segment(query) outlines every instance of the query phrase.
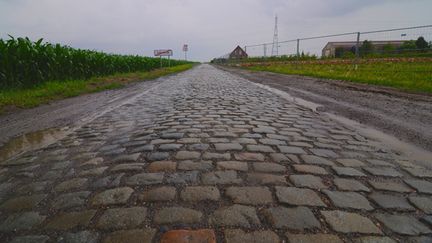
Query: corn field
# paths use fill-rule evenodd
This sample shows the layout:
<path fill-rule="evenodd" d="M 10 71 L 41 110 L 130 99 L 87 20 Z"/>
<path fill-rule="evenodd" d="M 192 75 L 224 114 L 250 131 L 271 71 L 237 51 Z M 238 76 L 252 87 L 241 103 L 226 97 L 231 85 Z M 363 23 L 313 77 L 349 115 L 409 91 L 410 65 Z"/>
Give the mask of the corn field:
<path fill-rule="evenodd" d="M 0 39 L 0 88 L 16 88 L 31 87 L 47 81 L 57 81 L 87 79 L 95 76 L 112 75 L 110 74 L 140 71 L 148 71 L 160 67 L 160 62 L 159 58 L 144 57 L 140 56 L 108 54 L 96 51 L 76 49 L 63 45 L 46 43 L 41 39 L 35 42 L 32 41 L 27 38 L 15 38 L 11 37 L 7 40 Z M 171 65 L 173 66 L 187 63 L 185 61 L 171 60 Z M 168 65 L 165 62 L 164 66 Z"/>

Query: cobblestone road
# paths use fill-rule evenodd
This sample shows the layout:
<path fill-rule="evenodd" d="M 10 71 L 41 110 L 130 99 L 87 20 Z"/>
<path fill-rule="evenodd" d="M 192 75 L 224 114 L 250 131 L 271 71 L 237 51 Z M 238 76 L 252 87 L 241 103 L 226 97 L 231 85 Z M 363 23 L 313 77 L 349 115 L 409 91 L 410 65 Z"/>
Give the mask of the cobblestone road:
<path fill-rule="evenodd" d="M 432 242 L 432 171 L 421 167 L 350 129 L 324 116 L 283 99 L 246 81 L 207 65 L 202 65 L 194 69 L 165 80 L 145 94 L 75 130 L 72 134 L 50 146 L 1 163 L 0 172 L 0 237 L 2 242 L 248 242 L 409 242 Z"/>

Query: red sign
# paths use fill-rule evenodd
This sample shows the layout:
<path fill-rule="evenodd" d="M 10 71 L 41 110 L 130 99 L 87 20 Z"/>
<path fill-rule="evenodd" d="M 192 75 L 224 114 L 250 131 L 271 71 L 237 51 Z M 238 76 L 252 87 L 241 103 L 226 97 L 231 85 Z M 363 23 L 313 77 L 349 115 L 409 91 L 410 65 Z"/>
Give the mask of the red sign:
<path fill-rule="evenodd" d="M 154 56 L 171 56 L 173 55 L 173 51 L 169 49 L 163 49 L 161 50 L 154 50 Z"/>

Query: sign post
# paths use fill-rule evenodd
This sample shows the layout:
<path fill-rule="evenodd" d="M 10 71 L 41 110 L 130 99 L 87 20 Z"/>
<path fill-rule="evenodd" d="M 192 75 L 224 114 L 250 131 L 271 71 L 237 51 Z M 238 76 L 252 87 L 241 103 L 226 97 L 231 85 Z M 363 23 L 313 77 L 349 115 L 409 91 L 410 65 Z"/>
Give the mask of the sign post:
<path fill-rule="evenodd" d="M 160 64 L 162 68 L 162 56 L 167 56 L 168 58 L 168 64 L 170 67 L 170 56 L 174 55 L 173 54 L 173 51 L 170 49 L 163 49 L 159 50 L 154 50 L 154 56 L 159 56 L 160 58 Z"/>
<path fill-rule="evenodd" d="M 185 61 L 187 61 L 187 54 L 188 48 L 188 44 L 184 44 L 183 46 L 183 50 L 185 54 Z"/>

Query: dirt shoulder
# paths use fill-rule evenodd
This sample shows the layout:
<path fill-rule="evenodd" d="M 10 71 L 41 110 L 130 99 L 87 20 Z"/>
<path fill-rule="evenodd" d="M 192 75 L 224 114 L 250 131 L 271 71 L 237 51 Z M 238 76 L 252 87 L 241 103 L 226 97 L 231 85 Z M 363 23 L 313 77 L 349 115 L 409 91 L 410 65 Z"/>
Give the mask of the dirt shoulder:
<path fill-rule="evenodd" d="M 330 80 L 315 78 L 292 75 L 287 75 L 264 72 L 255 72 L 237 68 L 219 67 L 226 71 L 240 76 L 253 82 L 269 86 L 286 92 L 293 96 L 322 105 L 319 109 L 320 112 L 328 112 L 345 117 L 370 126 L 385 133 L 390 134 L 406 142 L 414 144 L 432 152 L 432 96 L 428 95 L 405 93 L 393 89 L 352 83 L 344 81 Z"/>

